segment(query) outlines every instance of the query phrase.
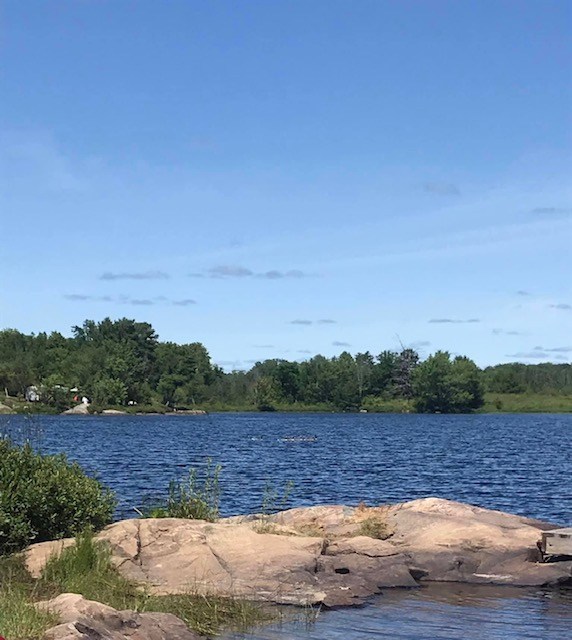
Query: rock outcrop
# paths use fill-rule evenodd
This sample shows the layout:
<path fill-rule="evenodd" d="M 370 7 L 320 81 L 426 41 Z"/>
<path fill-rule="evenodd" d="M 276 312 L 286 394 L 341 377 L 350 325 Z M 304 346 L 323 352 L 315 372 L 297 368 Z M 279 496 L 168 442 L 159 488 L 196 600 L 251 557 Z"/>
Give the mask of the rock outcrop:
<path fill-rule="evenodd" d="M 13 414 L 14 412 L 12 408 L 6 404 L 0 403 L 0 415 L 3 414 Z"/>
<path fill-rule="evenodd" d="M 101 411 L 101 415 L 108 416 L 122 415 L 126 415 L 127 413 L 126 411 L 113 409 L 105 409 Z"/>
<path fill-rule="evenodd" d="M 43 640 L 125 640 L 129 638 L 136 640 L 199 640 L 200 636 L 190 631 L 180 619 L 171 614 L 161 613 L 138 613 L 131 611 L 118 611 L 105 605 L 87 600 L 80 595 L 68 593 L 49 601 L 45 601 L 37 604 L 39 608 L 52 611 L 60 616 L 60 624 L 47 631 Z"/>
<path fill-rule="evenodd" d="M 252 516 L 228 518 L 215 523 L 176 519 L 146 519 L 121 521 L 110 526 L 97 536 L 111 546 L 114 561 L 123 575 L 147 585 L 156 594 L 182 593 L 188 590 L 283 603 L 335 606 L 355 604 L 387 587 L 414 587 L 425 581 L 507 584 L 514 585 L 554 585 L 572 581 L 572 561 L 540 563 L 536 544 L 543 530 L 553 528 L 551 524 L 434 497 L 400 504 L 377 507 L 326 506 L 293 509 L 271 516 Z M 49 554 L 62 548 L 60 542 L 33 545 L 27 552 L 28 568 L 37 575 Z"/>
<path fill-rule="evenodd" d="M 63 411 L 61 415 L 89 415 L 88 405 L 82 403 L 64 411 Z"/>

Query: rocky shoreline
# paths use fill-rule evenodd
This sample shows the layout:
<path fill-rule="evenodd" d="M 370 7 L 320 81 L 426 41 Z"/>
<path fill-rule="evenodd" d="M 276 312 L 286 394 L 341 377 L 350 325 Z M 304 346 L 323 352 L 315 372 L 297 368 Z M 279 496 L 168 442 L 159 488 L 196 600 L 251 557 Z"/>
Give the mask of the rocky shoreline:
<path fill-rule="evenodd" d="M 142 519 L 117 522 L 100 533 L 98 539 L 109 543 L 114 564 L 124 576 L 144 585 L 150 592 L 161 595 L 193 592 L 283 604 L 336 607 L 360 604 L 386 588 L 415 588 L 429 582 L 451 582 L 524 586 L 555 586 L 572 585 L 572 559 L 543 563 L 537 544 L 543 531 L 555 528 L 553 524 L 438 498 L 427 498 L 399 504 L 374 507 L 318 506 L 293 509 L 272 515 L 237 516 L 210 523 L 203 521 L 175 519 Z M 73 539 L 32 545 L 26 552 L 26 564 L 32 575 L 38 576 L 48 557 L 72 543 Z M 156 630 L 148 637 L 191 638 L 197 636 L 161 635 Z M 84 637 L 50 635 L 54 638 Z"/>

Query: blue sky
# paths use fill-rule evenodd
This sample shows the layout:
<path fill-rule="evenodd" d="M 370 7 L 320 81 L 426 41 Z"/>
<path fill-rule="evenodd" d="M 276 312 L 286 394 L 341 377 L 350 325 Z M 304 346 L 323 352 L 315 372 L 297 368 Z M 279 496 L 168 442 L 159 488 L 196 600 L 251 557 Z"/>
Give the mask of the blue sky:
<path fill-rule="evenodd" d="M 414 345 L 424 355 L 439 349 L 470 355 L 481 365 L 518 360 L 523 362 L 572 361 L 572 242 L 571 119 L 572 3 L 568 1 L 322 0 L 207 0 L 131 1 L 127 0 L 5 1 L 2 8 L 0 131 L 1 326 L 27 331 L 56 330 L 66 333 L 87 318 L 128 317 L 151 322 L 163 340 L 204 342 L 215 361 L 228 368 L 249 367 L 253 361 L 270 357 L 297 358 Z"/>

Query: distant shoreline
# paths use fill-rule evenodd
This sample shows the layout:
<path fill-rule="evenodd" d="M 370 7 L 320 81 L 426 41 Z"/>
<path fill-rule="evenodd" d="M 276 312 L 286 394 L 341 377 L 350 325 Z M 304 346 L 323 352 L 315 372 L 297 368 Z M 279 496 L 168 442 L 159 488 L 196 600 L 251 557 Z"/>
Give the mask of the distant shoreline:
<path fill-rule="evenodd" d="M 394 403 L 388 401 L 385 408 L 382 403 L 380 406 L 349 410 L 343 410 L 322 405 L 298 404 L 283 405 L 277 404 L 271 411 L 262 411 L 253 406 L 238 406 L 214 404 L 205 404 L 195 409 L 184 408 L 175 412 L 155 405 L 145 406 L 130 406 L 90 407 L 90 415 L 102 417 L 114 417 L 122 415 L 159 415 L 180 416 L 198 414 L 200 418 L 200 410 L 208 413 L 298 413 L 349 414 L 353 413 L 416 414 L 412 407 L 408 410 L 397 410 Z M 561 414 L 572 413 L 572 395 L 528 394 L 512 394 L 486 393 L 484 407 L 472 413 L 476 415 L 493 414 L 543 414 Z M 61 413 L 50 406 L 39 403 L 26 402 L 12 398 L 3 399 L 4 406 L 8 406 L 12 411 L 4 415 L 57 415 Z"/>

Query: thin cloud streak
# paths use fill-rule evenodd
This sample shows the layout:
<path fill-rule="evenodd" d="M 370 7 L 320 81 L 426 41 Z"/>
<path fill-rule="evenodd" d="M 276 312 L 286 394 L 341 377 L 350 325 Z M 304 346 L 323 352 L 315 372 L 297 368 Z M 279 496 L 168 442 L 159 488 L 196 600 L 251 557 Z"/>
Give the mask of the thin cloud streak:
<path fill-rule="evenodd" d="M 291 321 L 290 320 L 290 324 L 297 325 L 302 325 L 306 326 L 314 324 L 312 320 L 302 319 L 296 319 Z"/>
<path fill-rule="evenodd" d="M 221 265 L 210 268 L 207 272 L 207 275 L 212 278 L 244 278 L 252 276 L 254 274 L 251 270 L 241 266 L 225 265 Z"/>
<path fill-rule="evenodd" d="M 201 272 L 190 273 L 189 277 L 197 278 L 228 279 L 248 279 L 253 278 L 271 280 L 294 279 L 300 279 L 307 278 L 312 276 L 298 269 L 294 269 L 283 271 L 273 269 L 258 273 L 246 267 L 239 265 L 218 265 Z"/>
<path fill-rule="evenodd" d="M 549 307 L 558 310 L 566 310 L 564 311 L 572 310 L 572 305 L 565 303 L 559 303 L 557 304 L 550 304 Z"/>
<path fill-rule="evenodd" d="M 506 354 L 505 358 L 506 357 L 510 358 L 527 359 L 544 359 L 546 360 L 550 358 L 549 354 L 542 351 L 532 351 L 530 352 L 519 352 L 512 354 Z"/>
<path fill-rule="evenodd" d="M 197 304 L 195 300 L 193 299 L 183 299 L 181 300 L 174 300 L 173 299 L 172 304 L 176 306 L 183 306 L 181 307 L 189 306 Z"/>
<path fill-rule="evenodd" d="M 572 214 L 572 208 L 568 207 L 559 207 L 549 206 L 547 207 L 538 207 L 531 210 L 531 212 L 535 214 L 552 215 L 567 215 Z"/>
<path fill-rule="evenodd" d="M 431 342 L 430 341 L 422 340 L 418 340 L 420 341 L 415 341 L 409 344 L 410 348 L 417 349 L 431 346 Z"/>
<path fill-rule="evenodd" d="M 104 302 L 118 304 L 127 304 L 135 306 L 151 306 L 161 304 L 170 304 L 182 307 L 195 305 L 196 301 L 191 299 L 175 300 L 170 300 L 164 296 L 158 296 L 153 299 L 131 298 L 130 296 L 123 294 L 116 296 L 108 296 L 110 295 L 101 296 L 82 294 L 64 294 L 63 299 L 73 302 Z"/>
<path fill-rule="evenodd" d="M 128 303 L 137 306 L 151 306 L 155 304 L 155 302 L 149 299 L 132 299 L 128 301 Z"/>
<path fill-rule="evenodd" d="M 165 280 L 170 278 L 169 274 L 161 271 L 149 271 L 140 273 L 134 272 L 131 273 L 127 272 L 116 273 L 112 272 L 104 272 L 99 279 L 107 281 L 126 280 Z"/>
<path fill-rule="evenodd" d="M 430 320 L 427 322 L 434 324 L 468 324 L 479 323 L 480 319 L 476 318 L 464 319 L 438 318 L 435 318 Z"/>
<path fill-rule="evenodd" d="M 333 341 L 332 344 L 332 346 L 343 347 L 350 347 L 351 345 L 351 344 L 346 342 L 340 341 Z"/>
<path fill-rule="evenodd" d="M 423 185 L 423 187 L 426 192 L 441 196 L 459 196 L 460 192 L 459 188 L 453 183 L 432 182 L 428 182 Z"/>

